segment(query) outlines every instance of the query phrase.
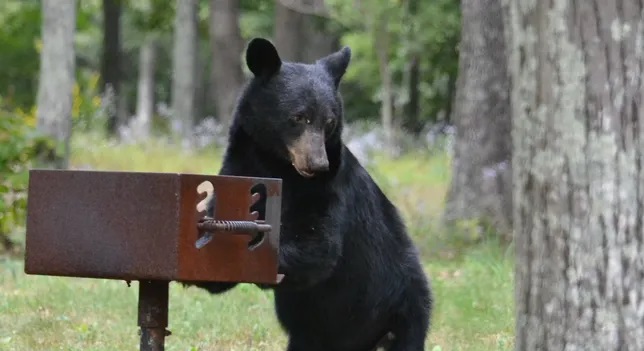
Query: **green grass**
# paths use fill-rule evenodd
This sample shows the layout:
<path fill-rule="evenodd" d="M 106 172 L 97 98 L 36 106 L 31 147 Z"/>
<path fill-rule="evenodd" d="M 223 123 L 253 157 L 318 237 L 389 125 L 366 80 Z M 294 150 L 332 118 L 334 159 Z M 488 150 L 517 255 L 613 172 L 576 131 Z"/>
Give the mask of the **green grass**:
<path fill-rule="evenodd" d="M 455 234 L 442 230 L 439 221 L 449 180 L 449 159 L 444 155 L 414 154 L 394 161 L 379 157 L 369 170 L 383 190 L 399 208 L 422 254 L 425 268 L 431 279 L 435 297 L 435 310 L 426 349 L 434 351 L 501 351 L 512 350 L 514 334 L 513 261 L 507 250 L 490 240 L 473 244 Z M 21 261 L 7 259 L 0 262 L 0 350 L 139 350 L 136 322 L 137 284 L 127 287 L 126 282 L 24 275 Z M 285 350 L 286 339 L 274 316 L 271 291 L 260 291 L 251 285 L 242 285 L 224 295 L 212 296 L 196 288 L 185 288 L 173 282 L 170 292 L 170 315 L 169 328 L 174 334 L 167 339 L 167 350 L 187 351 L 224 350 Z M 179 153 L 174 147 L 157 142 L 144 146 L 123 146 L 111 145 L 86 136 L 79 136 L 73 142 L 73 166 L 106 170 L 217 173 L 221 157 L 221 150 L 209 150 L 190 155 Z"/>

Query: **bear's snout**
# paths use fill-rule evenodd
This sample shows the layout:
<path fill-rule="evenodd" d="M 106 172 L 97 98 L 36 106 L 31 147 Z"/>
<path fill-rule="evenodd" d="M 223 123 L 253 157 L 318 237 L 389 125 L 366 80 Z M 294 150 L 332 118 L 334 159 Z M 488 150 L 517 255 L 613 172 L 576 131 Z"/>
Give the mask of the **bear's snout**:
<path fill-rule="evenodd" d="M 292 164 L 299 174 L 307 178 L 313 177 L 317 173 L 329 171 L 329 163 L 326 151 L 324 135 L 321 133 L 306 131 L 287 147 L 290 155 Z"/>
<path fill-rule="evenodd" d="M 309 161 L 308 166 L 309 170 L 315 173 L 321 172 L 325 172 L 329 170 L 329 163 L 325 152 L 320 155 L 315 155 L 309 158 Z"/>

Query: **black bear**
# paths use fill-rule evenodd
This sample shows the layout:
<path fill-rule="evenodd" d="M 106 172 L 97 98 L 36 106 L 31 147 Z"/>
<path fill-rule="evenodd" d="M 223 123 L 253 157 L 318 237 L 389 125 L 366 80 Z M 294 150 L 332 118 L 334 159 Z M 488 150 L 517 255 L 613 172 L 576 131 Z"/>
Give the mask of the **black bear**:
<path fill-rule="evenodd" d="M 283 182 L 279 270 L 284 276 L 282 282 L 273 288 L 277 318 L 289 336 L 287 351 L 367 351 L 384 344 L 392 351 L 421 351 L 429 328 L 432 305 L 431 287 L 419 261 L 418 254 L 396 209 L 344 144 L 341 137 L 343 125 L 343 103 L 338 89 L 350 61 L 351 51 L 346 47 L 311 64 L 282 61 L 275 47 L 267 39 L 255 38 L 247 46 L 246 63 L 253 75 L 238 99 L 229 133 L 229 141 L 220 174 L 241 176 L 281 178 Z M 194 284 L 215 294 L 234 288 L 235 283 L 199 283 Z"/>

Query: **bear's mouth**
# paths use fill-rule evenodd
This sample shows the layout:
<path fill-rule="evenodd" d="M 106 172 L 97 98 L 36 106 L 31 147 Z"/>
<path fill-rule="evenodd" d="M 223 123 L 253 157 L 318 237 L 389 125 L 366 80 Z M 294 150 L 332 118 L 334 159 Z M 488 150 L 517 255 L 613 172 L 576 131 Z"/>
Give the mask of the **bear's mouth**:
<path fill-rule="evenodd" d="M 293 166 L 298 173 L 299 174 L 304 177 L 306 178 L 310 178 L 314 176 L 316 174 L 313 172 L 311 172 L 303 170 L 299 168 L 294 164 L 296 163 L 292 163 Z"/>

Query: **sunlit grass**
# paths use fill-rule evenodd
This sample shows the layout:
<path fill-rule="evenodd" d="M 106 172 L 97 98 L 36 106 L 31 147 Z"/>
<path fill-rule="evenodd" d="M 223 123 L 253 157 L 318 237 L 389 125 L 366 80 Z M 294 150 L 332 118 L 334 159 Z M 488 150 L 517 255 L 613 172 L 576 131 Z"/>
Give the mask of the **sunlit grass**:
<path fill-rule="evenodd" d="M 136 323 L 137 283 L 128 288 L 125 282 L 119 281 L 33 276 L 23 276 L 21 262 L 7 261 L 0 275 L 0 345 L 0 350 L 14 351 L 33 350 L 136 350 L 138 340 Z M 426 270 L 431 275 L 435 298 L 435 311 L 426 349 L 475 351 L 512 349 L 513 327 L 512 262 L 495 244 L 489 243 L 467 250 L 459 260 L 447 260 L 425 263 Z M 272 294 L 249 285 L 242 285 L 224 295 L 212 296 L 196 288 L 185 288 L 173 282 L 170 292 L 170 317 L 169 328 L 173 334 L 167 340 L 167 350 L 284 350 L 286 339 L 273 315 Z"/>
<path fill-rule="evenodd" d="M 97 170 L 114 171 L 166 172 L 217 174 L 221 163 L 222 151 L 215 148 L 207 148 L 189 155 L 181 152 L 179 146 L 157 140 L 153 140 L 144 144 L 118 145 L 101 139 L 95 136 L 79 135 L 74 138 L 72 145 L 73 149 L 71 160 L 72 167 L 81 168 L 86 168 L 90 167 Z"/>
<path fill-rule="evenodd" d="M 435 311 L 426 349 L 434 351 L 504 351 L 513 349 L 514 322 L 513 281 L 513 257 L 499 245 L 490 240 L 474 245 L 466 245 L 441 228 L 440 219 L 449 183 L 450 165 L 447 155 L 418 153 L 393 160 L 378 156 L 369 170 L 378 184 L 398 207 L 421 251 L 425 267 L 431 279 L 435 297 Z M 117 281 L 34 276 L 24 275 L 21 261 L 6 260 L 0 263 L 0 350 L 138 350 L 138 339 L 136 323 L 137 283 L 128 288 L 125 282 Z M 185 288 L 173 282 L 170 293 L 170 330 L 174 334 L 167 339 L 167 350 L 285 350 L 286 339 L 274 316 L 271 292 L 258 289 L 251 285 L 243 285 L 223 295 L 211 296 L 197 288 Z M 180 152 L 179 148 L 156 141 L 142 146 L 111 145 L 97 138 L 82 135 L 75 138 L 72 161 L 73 167 L 103 170 L 200 173 L 216 174 L 220 166 L 222 150 L 212 148 L 190 155 Z"/>

